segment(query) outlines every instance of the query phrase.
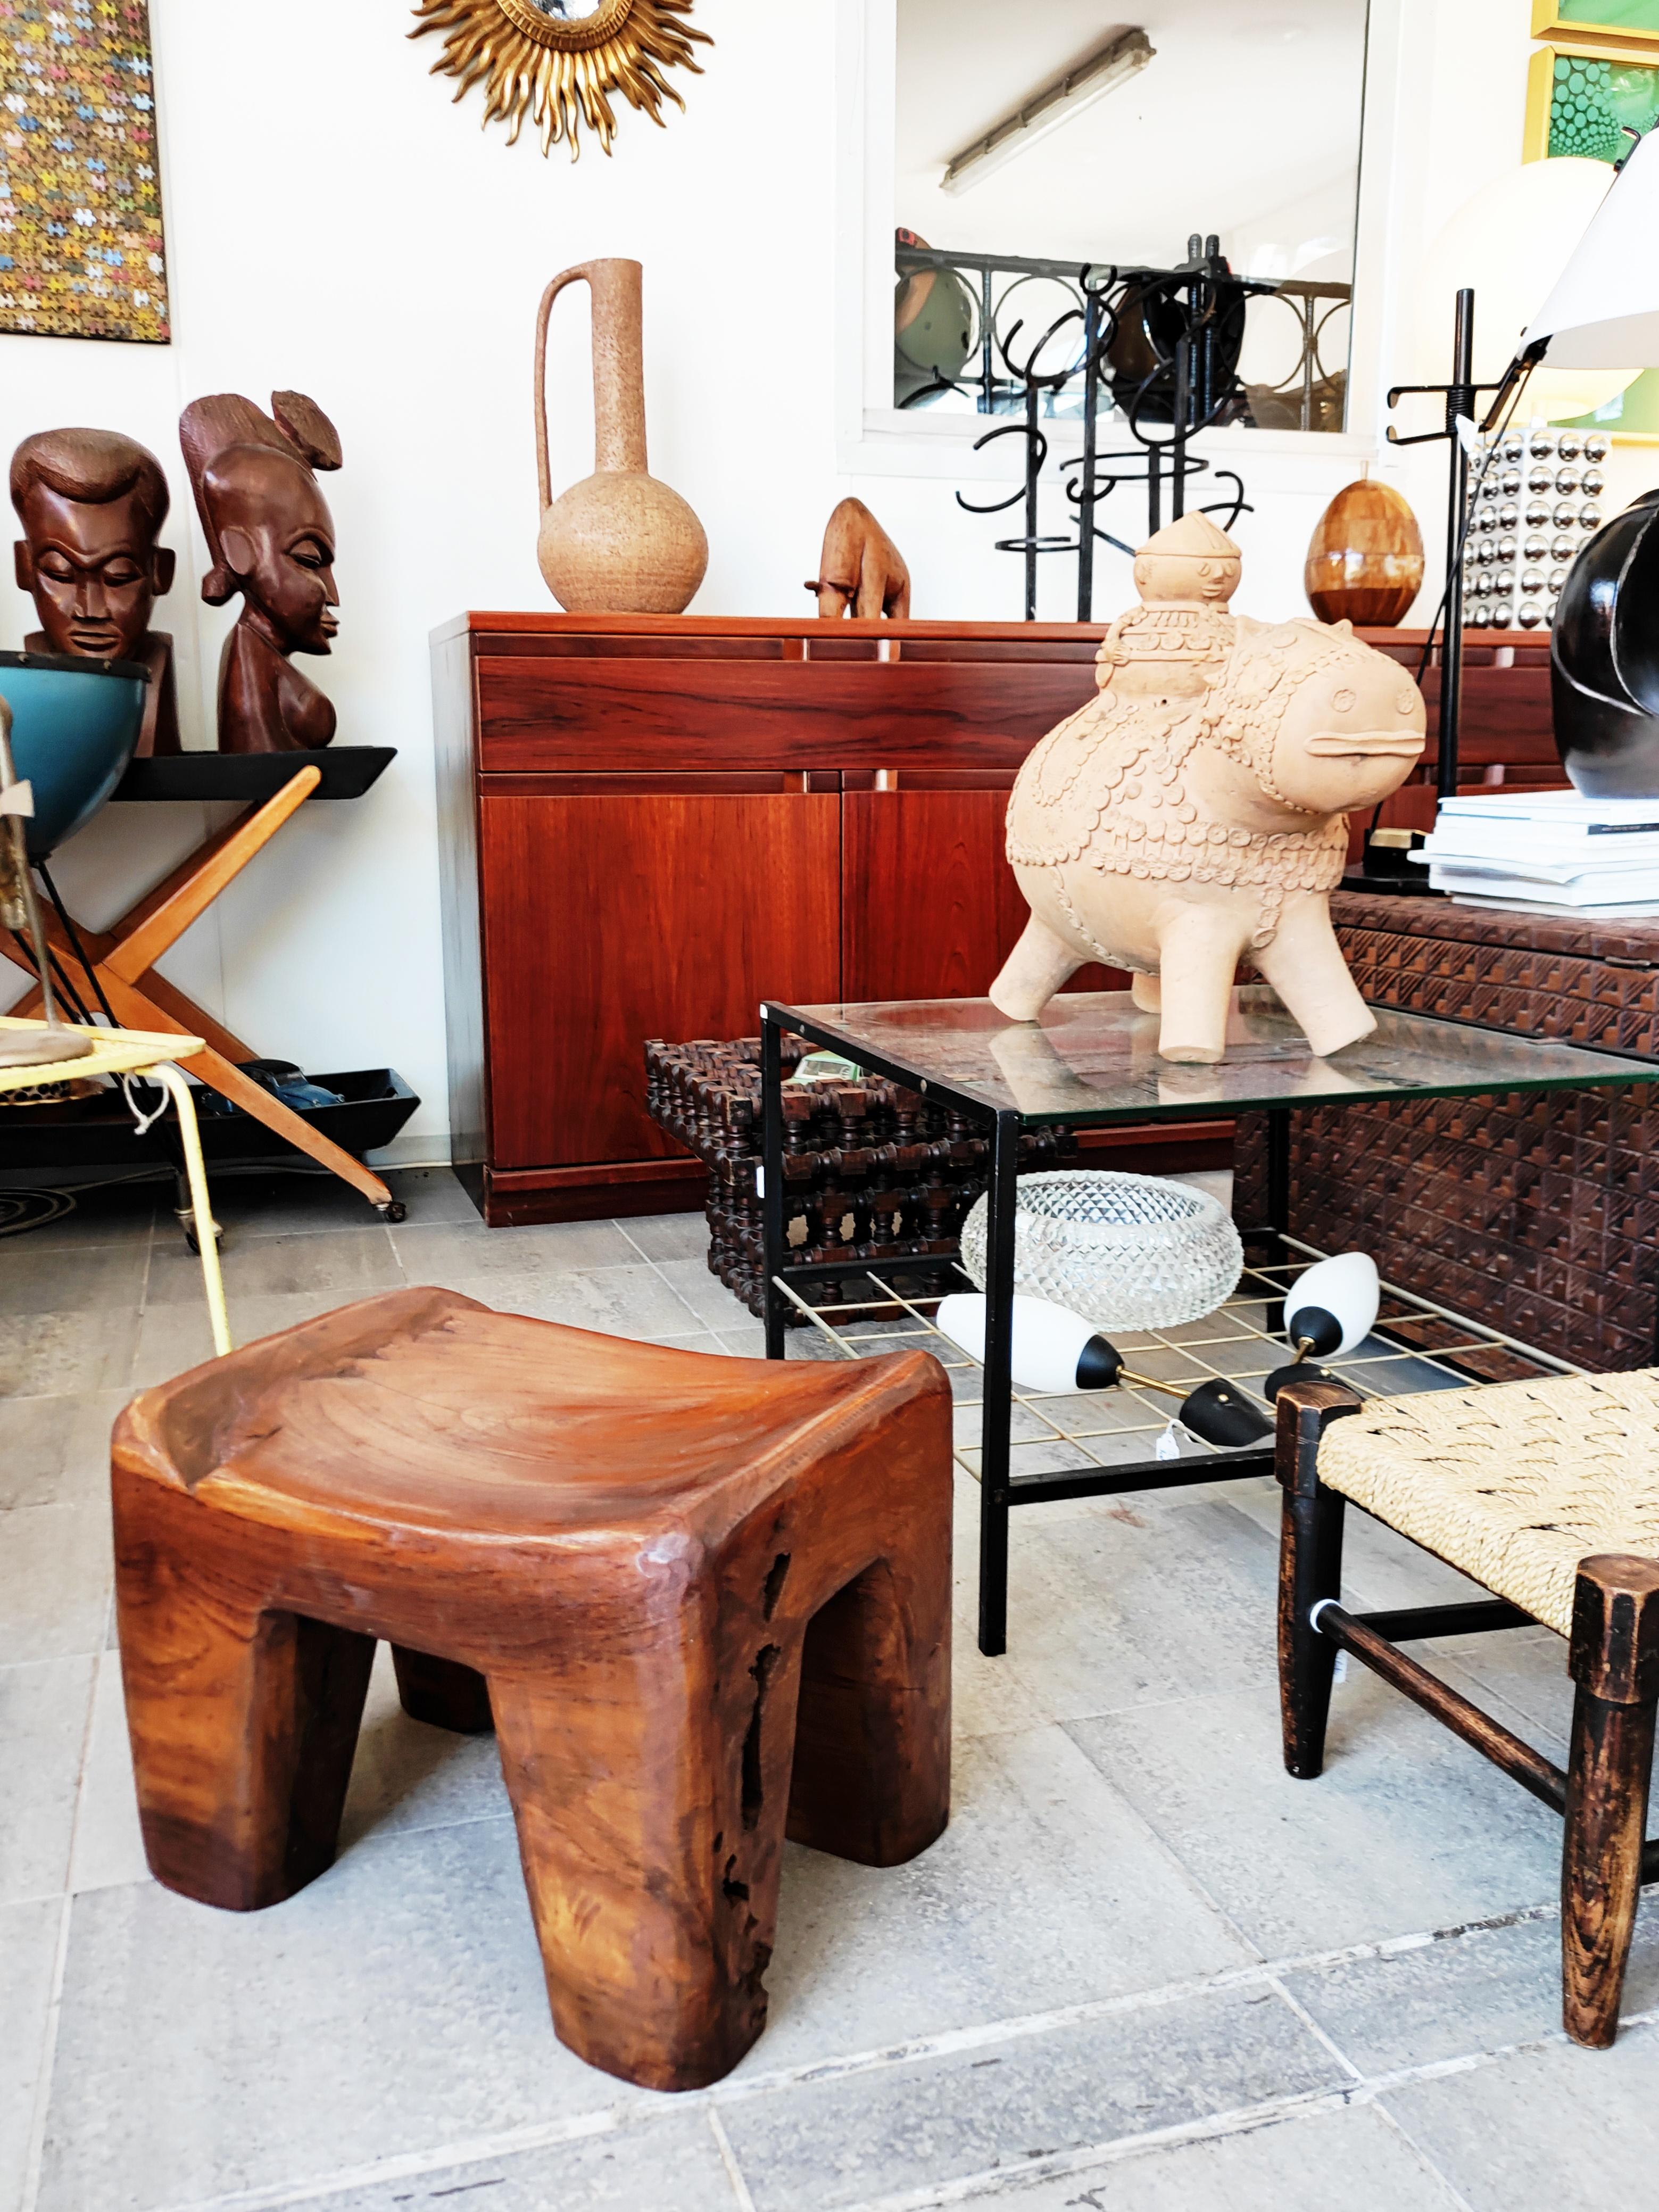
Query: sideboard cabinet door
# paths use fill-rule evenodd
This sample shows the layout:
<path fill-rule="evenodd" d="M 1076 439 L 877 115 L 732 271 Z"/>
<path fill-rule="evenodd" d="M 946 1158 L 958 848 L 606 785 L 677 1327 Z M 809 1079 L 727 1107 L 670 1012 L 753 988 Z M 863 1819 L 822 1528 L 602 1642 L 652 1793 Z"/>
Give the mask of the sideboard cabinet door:
<path fill-rule="evenodd" d="M 845 779 L 842 988 L 848 1001 L 984 996 L 1025 925 L 1029 909 L 1004 853 L 1005 820 L 1014 772 L 898 769 Z M 1126 988 L 1127 977 L 1092 965 L 1078 972 L 1068 989 L 1102 990 Z"/>
<path fill-rule="evenodd" d="M 486 778 L 479 811 L 492 1160 L 501 1170 L 677 1157 L 678 1152 L 645 1113 L 642 1037 L 727 1038 L 755 1035 L 763 995 L 810 1004 L 840 996 L 841 799 L 837 791 L 786 790 L 779 775 L 768 789 L 664 788 L 667 778 L 536 778 L 534 788 L 494 792 Z"/>

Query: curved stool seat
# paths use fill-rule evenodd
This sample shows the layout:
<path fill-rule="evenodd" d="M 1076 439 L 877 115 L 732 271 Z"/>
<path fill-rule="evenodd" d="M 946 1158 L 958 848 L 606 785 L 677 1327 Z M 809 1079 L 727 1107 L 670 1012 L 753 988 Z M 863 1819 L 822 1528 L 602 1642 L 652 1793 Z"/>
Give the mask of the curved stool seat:
<path fill-rule="evenodd" d="M 654 2088 L 698 2087 L 726 2074 L 762 2031 L 784 1836 L 872 1866 L 901 1863 L 934 1840 L 948 1819 L 951 1492 L 950 1395 L 943 1370 L 926 1354 L 790 1366 L 684 1352 L 497 1313 L 459 1295 L 428 1288 L 375 1297 L 215 1360 L 136 1399 L 116 1425 L 113 1469 L 119 1638 L 145 1850 L 158 1881 L 206 1904 L 252 1911 L 287 1899 L 331 1865 L 376 1638 L 392 1643 L 405 1708 L 442 1726 L 496 1729 L 558 2036 L 592 2064 Z"/>

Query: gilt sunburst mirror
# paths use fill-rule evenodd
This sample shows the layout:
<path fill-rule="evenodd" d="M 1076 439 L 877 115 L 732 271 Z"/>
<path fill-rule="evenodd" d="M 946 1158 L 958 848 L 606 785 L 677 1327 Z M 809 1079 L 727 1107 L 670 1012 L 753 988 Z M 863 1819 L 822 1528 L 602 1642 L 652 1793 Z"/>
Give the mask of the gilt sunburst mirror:
<path fill-rule="evenodd" d="M 483 122 L 507 124 L 512 143 L 528 117 L 538 131 L 544 155 L 562 138 L 575 159 L 580 151 L 579 128 L 584 122 L 610 154 L 617 122 L 611 95 L 617 93 L 661 125 L 663 99 L 685 105 L 663 71 L 678 66 L 700 73 L 693 43 L 709 44 L 708 36 L 687 22 L 695 0 L 416 0 L 415 39 L 434 30 L 444 33 L 444 51 L 432 71 L 458 77 L 457 100 L 475 83 L 484 84 Z"/>

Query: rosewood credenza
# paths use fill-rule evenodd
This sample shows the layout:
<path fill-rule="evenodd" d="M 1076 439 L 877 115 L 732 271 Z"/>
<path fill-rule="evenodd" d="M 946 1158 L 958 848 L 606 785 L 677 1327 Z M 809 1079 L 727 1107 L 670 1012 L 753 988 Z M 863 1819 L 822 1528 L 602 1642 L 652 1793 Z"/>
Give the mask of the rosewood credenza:
<path fill-rule="evenodd" d="M 645 1111 L 644 1040 L 750 1036 L 763 995 L 795 1003 L 982 994 L 1023 925 L 1025 908 L 1001 854 L 1006 793 L 1030 745 L 1091 696 L 1100 626 L 601 617 L 484 612 L 459 617 L 433 639 L 452 1128 L 456 1167 L 492 1224 L 695 1208 L 707 1174 Z M 1193 1167 L 1226 1161 L 1230 1125 L 1146 1133 L 1121 1164 Z M 1474 668 L 1467 696 L 1479 719 L 1485 682 L 1533 691 L 1520 671 Z M 1073 988 L 1108 988 L 1106 971 L 1092 969 Z M 1406 658 L 1407 635 L 1369 633 Z"/>

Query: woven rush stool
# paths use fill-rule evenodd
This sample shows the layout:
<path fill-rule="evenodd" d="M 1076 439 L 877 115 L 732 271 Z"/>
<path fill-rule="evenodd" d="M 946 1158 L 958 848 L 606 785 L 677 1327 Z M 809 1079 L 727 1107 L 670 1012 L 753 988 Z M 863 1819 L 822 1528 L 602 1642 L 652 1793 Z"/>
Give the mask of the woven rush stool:
<path fill-rule="evenodd" d="M 763 2029 L 784 1836 L 870 1866 L 906 1862 L 938 1838 L 948 1819 L 951 1514 L 950 1394 L 942 1368 L 925 1353 L 789 1367 L 665 1349 L 495 1312 L 462 1296 L 428 1288 L 373 1297 L 216 1359 L 136 1399 L 116 1425 L 113 1463 L 118 1624 L 145 1851 L 158 1881 L 204 1904 L 252 1911 L 289 1898 L 331 1865 L 376 1638 L 392 1642 L 404 1708 L 440 1726 L 495 1727 L 558 2037 L 592 2064 L 656 2089 L 700 2087 L 728 2072 Z"/>
<path fill-rule="evenodd" d="M 1320 1775 L 1335 1654 L 1346 1650 L 1421 1705 L 1565 1818 L 1561 1910 L 1564 2025 L 1573 2040 L 1596 2048 L 1613 2042 L 1639 1888 L 1659 1875 L 1659 1844 L 1644 1840 L 1659 1697 L 1659 1369 L 1632 1373 L 1562 1377 L 1366 1401 L 1339 1383 L 1291 1382 L 1278 1393 L 1277 1473 L 1284 1491 L 1279 1614 L 1279 1662 L 1285 1767 L 1299 1779 Z M 1569 1769 L 1565 1772 L 1399 1650 L 1398 1641 L 1537 1625 L 1566 1638 L 1575 1698 Z M 1496 1594 L 1492 1600 L 1355 1615 L 1339 1603 L 1344 1506 L 1348 1499 Z"/>

